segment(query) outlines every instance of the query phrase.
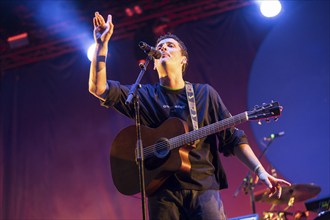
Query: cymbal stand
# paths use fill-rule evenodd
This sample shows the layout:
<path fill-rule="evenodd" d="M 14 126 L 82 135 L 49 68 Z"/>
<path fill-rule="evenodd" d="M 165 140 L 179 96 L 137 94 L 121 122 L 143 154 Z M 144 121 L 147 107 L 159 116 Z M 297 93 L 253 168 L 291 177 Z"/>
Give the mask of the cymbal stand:
<path fill-rule="evenodd" d="M 286 211 L 291 207 L 294 205 L 295 200 L 294 196 L 291 196 L 288 202 L 287 207 L 283 210 Z"/>

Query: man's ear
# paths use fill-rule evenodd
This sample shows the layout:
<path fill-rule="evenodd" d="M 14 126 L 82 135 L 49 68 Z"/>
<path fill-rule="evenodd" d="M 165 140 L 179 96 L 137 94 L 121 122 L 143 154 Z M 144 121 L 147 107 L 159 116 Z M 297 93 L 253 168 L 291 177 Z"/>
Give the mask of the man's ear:
<path fill-rule="evenodd" d="M 182 60 L 182 64 L 186 64 L 187 62 L 187 58 L 185 56 Z"/>

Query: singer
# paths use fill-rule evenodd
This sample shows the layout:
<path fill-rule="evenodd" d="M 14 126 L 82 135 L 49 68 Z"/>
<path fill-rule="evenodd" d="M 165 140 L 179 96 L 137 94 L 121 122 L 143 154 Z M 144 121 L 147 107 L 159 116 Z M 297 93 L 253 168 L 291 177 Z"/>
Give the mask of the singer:
<path fill-rule="evenodd" d="M 148 210 L 150 219 L 226 219 L 222 202 L 219 191 L 228 187 L 226 176 L 220 160 L 219 153 L 229 156 L 234 155 L 247 166 L 250 170 L 254 171 L 259 178 L 271 191 L 271 195 L 280 196 L 282 184 L 291 185 L 287 181 L 271 176 L 263 167 L 251 149 L 244 131 L 232 127 L 221 132 L 213 134 L 199 140 L 192 145 L 187 154 L 187 162 L 189 166 L 189 172 L 173 172 L 159 187 L 155 192 L 148 196 Z M 170 117 L 178 118 L 186 122 L 190 131 L 216 122 L 232 116 L 229 112 L 218 93 L 210 85 L 185 82 L 183 77 L 186 72 L 189 60 L 188 52 L 184 43 L 175 35 L 167 34 L 159 38 L 154 48 L 162 53 L 159 59 L 154 59 L 154 69 L 158 72 L 159 83 L 142 85 L 138 92 L 141 104 L 140 115 L 142 125 L 157 129 Z M 114 108 L 128 117 L 134 119 L 135 115 L 133 106 L 124 104 L 129 91 L 129 87 L 116 81 L 106 79 L 106 59 L 100 59 L 107 56 L 109 41 L 113 33 L 114 27 L 111 14 L 107 18 L 107 22 L 97 11 L 93 19 L 94 29 L 94 38 L 96 45 L 95 53 L 90 67 L 89 92 L 101 100 L 103 106 Z M 175 126 L 170 130 L 176 130 Z"/>

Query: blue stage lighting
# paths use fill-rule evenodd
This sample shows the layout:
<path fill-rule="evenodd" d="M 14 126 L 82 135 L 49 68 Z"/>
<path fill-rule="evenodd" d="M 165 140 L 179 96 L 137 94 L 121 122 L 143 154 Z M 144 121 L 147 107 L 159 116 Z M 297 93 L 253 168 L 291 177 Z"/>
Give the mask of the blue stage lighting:
<path fill-rule="evenodd" d="M 258 1 L 261 13 L 266 17 L 272 17 L 277 16 L 280 12 L 282 8 L 282 6 L 279 0 L 260 0 L 262 1 Z"/>

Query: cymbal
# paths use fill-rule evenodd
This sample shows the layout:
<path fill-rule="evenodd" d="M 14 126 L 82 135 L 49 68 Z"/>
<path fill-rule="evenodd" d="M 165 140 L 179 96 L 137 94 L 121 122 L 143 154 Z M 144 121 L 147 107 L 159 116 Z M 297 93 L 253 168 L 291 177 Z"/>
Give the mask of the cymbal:
<path fill-rule="evenodd" d="M 314 197 L 321 191 L 320 187 L 313 184 L 293 184 L 290 186 L 283 186 L 282 189 L 282 193 L 280 198 L 277 198 L 275 195 L 269 198 L 270 189 L 260 191 L 255 193 L 254 195 L 255 197 L 255 201 L 267 202 L 275 204 L 285 204 L 289 203 L 290 200 L 294 200 L 291 202 L 298 202 L 307 200 Z"/>

